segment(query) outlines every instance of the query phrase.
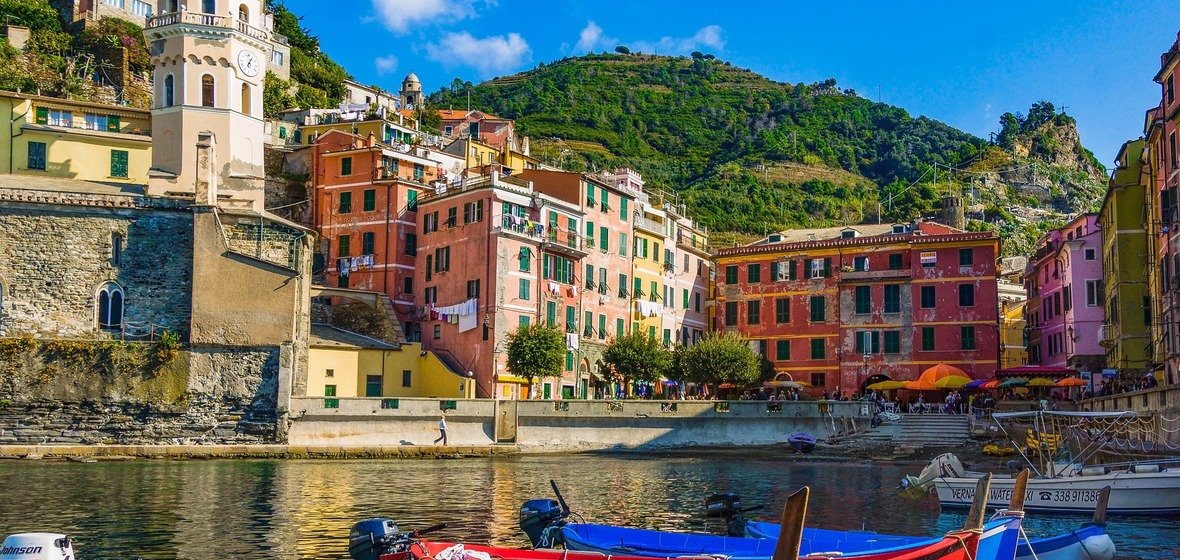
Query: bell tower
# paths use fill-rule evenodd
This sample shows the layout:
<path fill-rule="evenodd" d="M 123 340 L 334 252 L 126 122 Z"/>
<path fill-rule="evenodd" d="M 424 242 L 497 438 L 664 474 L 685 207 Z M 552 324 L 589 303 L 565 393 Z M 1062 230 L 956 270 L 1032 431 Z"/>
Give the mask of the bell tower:
<path fill-rule="evenodd" d="M 272 54 L 272 19 L 263 12 L 263 0 L 157 0 L 156 15 L 147 20 L 144 32 L 149 48 L 153 70 L 153 148 L 148 193 L 157 196 L 195 196 L 198 176 L 198 137 L 211 135 L 217 147 L 212 164 L 212 198 L 220 204 L 262 210 L 264 173 L 264 126 L 262 100 L 267 57 Z"/>

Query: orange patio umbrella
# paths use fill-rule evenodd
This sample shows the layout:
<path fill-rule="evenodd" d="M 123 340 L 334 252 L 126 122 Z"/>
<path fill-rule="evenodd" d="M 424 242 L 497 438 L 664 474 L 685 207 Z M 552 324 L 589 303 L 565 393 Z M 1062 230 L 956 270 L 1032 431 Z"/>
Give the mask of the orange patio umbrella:
<path fill-rule="evenodd" d="M 993 379 L 993 380 L 988 381 L 980 386 L 980 388 L 985 389 L 992 389 L 999 388 L 1001 382 L 998 380 Z"/>
<path fill-rule="evenodd" d="M 1057 387 L 1079 387 L 1084 386 L 1088 383 L 1080 378 L 1073 377 L 1069 377 L 1059 380 L 1056 384 Z"/>
<path fill-rule="evenodd" d="M 920 379 L 919 380 L 906 382 L 904 387 L 905 389 L 921 391 L 934 391 L 940 389 L 934 383 Z"/>
<path fill-rule="evenodd" d="M 962 370 L 956 367 L 948 365 L 943 362 L 924 370 L 918 380 L 934 384 L 942 379 L 954 376 L 964 377 L 970 380 L 970 376 Z"/>

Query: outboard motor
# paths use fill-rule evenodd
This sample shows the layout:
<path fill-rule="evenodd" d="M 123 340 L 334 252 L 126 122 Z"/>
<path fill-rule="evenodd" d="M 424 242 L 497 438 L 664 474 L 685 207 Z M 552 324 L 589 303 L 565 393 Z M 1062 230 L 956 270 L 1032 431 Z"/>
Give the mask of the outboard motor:
<path fill-rule="evenodd" d="M 40 533 L 13 534 L 5 538 L 0 548 L 0 560 L 74 560 L 75 558 L 70 538 L 64 534 Z"/>
<path fill-rule="evenodd" d="M 535 548 L 552 548 L 555 544 L 546 534 L 548 528 L 564 525 L 564 519 L 568 514 L 568 510 L 562 507 L 558 500 L 548 499 L 533 499 L 525 502 L 519 510 L 519 525 Z"/>
<path fill-rule="evenodd" d="M 742 513 L 758 509 L 763 506 L 756 506 L 743 508 L 741 504 L 741 497 L 733 493 L 716 493 L 707 497 L 705 503 L 705 518 L 721 518 L 726 521 L 726 536 L 741 537 L 746 537 L 746 520 Z"/>
<path fill-rule="evenodd" d="M 378 560 L 382 554 L 402 552 L 408 549 L 408 542 L 393 520 L 374 518 L 355 523 L 350 533 L 349 546 L 349 556 L 355 560 Z"/>

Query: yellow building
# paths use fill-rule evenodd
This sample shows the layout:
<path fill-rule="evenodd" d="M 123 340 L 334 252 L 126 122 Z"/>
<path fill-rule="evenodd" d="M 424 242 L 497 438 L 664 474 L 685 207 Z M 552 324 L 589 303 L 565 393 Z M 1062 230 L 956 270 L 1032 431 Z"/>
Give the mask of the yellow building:
<path fill-rule="evenodd" d="M 1000 352 L 1000 368 L 1018 367 L 1027 364 L 1027 336 L 1025 314 L 1026 300 L 1018 300 L 1009 299 L 1001 301 L 1000 330 L 1001 341 Z"/>
<path fill-rule="evenodd" d="M 327 325 L 312 324 L 309 347 L 307 396 L 346 397 L 419 397 L 442 398 L 475 398 L 474 380 L 465 375 L 458 367 L 430 351 L 423 351 L 419 342 L 396 345 Z"/>
<path fill-rule="evenodd" d="M 316 124 L 308 124 L 300 125 L 298 129 L 298 143 L 309 145 L 318 137 L 330 130 L 338 130 L 366 138 L 371 134 L 380 142 L 391 145 L 398 143 L 413 143 L 416 134 L 411 127 L 403 125 L 380 118 L 375 118 L 364 120 L 342 120 L 335 112 L 313 118 Z"/>
<path fill-rule="evenodd" d="M 637 203 L 633 221 L 634 241 L 632 267 L 632 332 L 641 332 L 666 343 L 671 343 L 671 332 L 662 335 L 665 302 L 669 298 L 664 276 L 666 255 L 672 249 L 667 242 L 667 215 L 664 210 L 654 207 L 645 200 Z"/>
<path fill-rule="evenodd" d="M 1143 159 L 1145 139 L 1124 143 L 1117 158 L 1119 165 L 1114 171 L 1098 216 L 1102 237 L 1103 275 L 1105 279 L 1105 322 L 1097 336 L 1106 353 L 1106 369 L 1116 369 L 1121 373 L 1142 375 L 1152 370 L 1151 327 L 1154 314 L 1148 283 L 1149 252 L 1148 219 L 1145 209 L 1147 204 L 1149 179 Z"/>
<path fill-rule="evenodd" d="M 68 178 L 110 183 L 147 184 L 152 155 L 151 116 L 150 111 L 120 106 L 44 97 L 35 95 L 0 91 L 0 116 L 10 127 L 8 134 L 0 134 L 0 172 L 15 174 Z"/>
<path fill-rule="evenodd" d="M 464 137 L 455 140 L 443 148 L 442 152 L 465 158 L 464 169 L 472 169 L 494 164 L 506 165 L 499 150 L 485 143 L 475 140 L 470 137 Z"/>

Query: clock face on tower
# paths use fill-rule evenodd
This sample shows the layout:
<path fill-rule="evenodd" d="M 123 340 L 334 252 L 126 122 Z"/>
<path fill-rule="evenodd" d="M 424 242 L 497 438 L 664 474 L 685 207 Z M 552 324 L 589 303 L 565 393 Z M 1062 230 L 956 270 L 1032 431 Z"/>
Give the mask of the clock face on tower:
<path fill-rule="evenodd" d="M 260 69 L 259 61 L 252 51 L 244 50 L 239 53 L 237 59 L 238 65 L 243 74 L 249 77 L 253 77 L 257 75 Z"/>

